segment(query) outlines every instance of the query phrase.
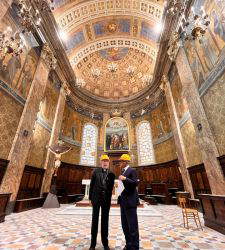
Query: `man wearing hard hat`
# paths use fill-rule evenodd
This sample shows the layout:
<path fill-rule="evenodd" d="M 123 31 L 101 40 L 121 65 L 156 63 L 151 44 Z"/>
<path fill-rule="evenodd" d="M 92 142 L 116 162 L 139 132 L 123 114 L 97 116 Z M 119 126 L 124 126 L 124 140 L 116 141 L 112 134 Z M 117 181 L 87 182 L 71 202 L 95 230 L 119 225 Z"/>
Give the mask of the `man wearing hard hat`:
<path fill-rule="evenodd" d="M 100 158 L 101 167 L 94 170 L 91 180 L 89 194 L 89 200 L 91 201 L 93 210 L 92 211 L 92 216 L 91 239 L 91 243 L 90 250 L 94 250 L 96 245 L 97 236 L 98 230 L 98 225 L 100 206 L 101 208 L 101 238 L 104 250 L 109 250 L 108 241 L 108 229 L 109 213 L 111 202 L 112 192 L 114 185 L 115 175 L 109 169 L 109 163 L 110 161 L 108 155 L 102 154 Z"/>
<path fill-rule="evenodd" d="M 119 192 L 118 203 L 120 204 L 121 212 L 121 221 L 124 234 L 125 235 L 126 245 L 122 250 L 139 250 L 139 232 L 138 225 L 137 210 L 137 206 L 139 203 L 137 188 L 138 182 L 136 170 L 130 167 L 129 164 L 131 160 L 130 156 L 127 154 L 123 154 L 120 158 L 122 170 L 121 176 L 120 174 L 119 179 L 118 194 Z"/>

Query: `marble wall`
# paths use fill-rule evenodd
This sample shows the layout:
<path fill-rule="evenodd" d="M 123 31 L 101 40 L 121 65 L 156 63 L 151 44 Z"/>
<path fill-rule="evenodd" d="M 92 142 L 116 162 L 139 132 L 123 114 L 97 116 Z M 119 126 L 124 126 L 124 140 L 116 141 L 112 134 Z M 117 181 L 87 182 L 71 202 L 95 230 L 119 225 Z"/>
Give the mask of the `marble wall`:
<path fill-rule="evenodd" d="M 0 87 L 0 139 L 0 143 L 1 147 L 0 152 L 0 158 L 5 159 L 7 159 L 13 142 L 14 137 L 16 133 L 16 129 L 19 123 L 21 115 L 23 110 L 23 106 L 20 104 L 12 97 L 8 94 L 2 89 Z"/>
<path fill-rule="evenodd" d="M 196 136 L 193 124 L 190 118 L 181 128 L 181 132 L 185 148 L 186 156 L 187 156 L 188 166 L 193 166 L 199 164 L 203 163 L 202 162 L 201 151 L 200 153 L 199 147 L 196 140 Z"/>
<path fill-rule="evenodd" d="M 203 105 L 214 137 L 215 139 L 216 145 L 218 149 L 220 155 L 225 155 L 225 99 L 224 95 L 225 91 L 225 74 L 223 74 L 223 76 L 219 78 L 215 84 L 210 88 L 202 98 Z"/>
<path fill-rule="evenodd" d="M 50 139 L 51 132 L 37 121 L 35 127 L 32 140 L 31 145 L 26 163 L 28 165 L 34 166 L 37 167 L 44 167 L 44 163 L 46 158 L 47 150 L 46 145 L 47 147 Z M 38 120 L 43 120 L 45 124 L 47 124 L 49 128 L 51 128 L 53 124 L 59 93 L 58 89 L 54 86 L 54 84 L 50 79 L 47 84 L 45 92 L 44 97 L 40 105 L 40 110 L 38 114 Z"/>

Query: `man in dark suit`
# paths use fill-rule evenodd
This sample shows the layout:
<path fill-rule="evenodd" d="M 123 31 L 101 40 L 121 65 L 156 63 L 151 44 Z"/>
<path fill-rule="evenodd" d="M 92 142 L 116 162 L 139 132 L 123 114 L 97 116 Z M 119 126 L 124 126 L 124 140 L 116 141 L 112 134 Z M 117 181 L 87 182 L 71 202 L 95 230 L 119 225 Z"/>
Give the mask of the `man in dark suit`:
<path fill-rule="evenodd" d="M 121 221 L 124 234 L 125 235 L 126 245 L 122 250 L 139 250 L 139 232 L 138 225 L 137 210 L 137 206 L 139 203 L 137 188 L 138 183 L 137 174 L 135 170 L 128 165 L 131 160 L 130 156 L 127 154 L 123 154 L 120 158 L 122 170 L 122 173 L 119 177 L 119 182 L 118 191 L 120 194 L 118 198 L 118 203 L 120 204 L 121 212 Z"/>
<path fill-rule="evenodd" d="M 94 250 L 96 245 L 98 229 L 99 211 L 101 206 L 101 237 L 102 243 L 104 247 L 104 250 L 109 250 L 108 241 L 108 228 L 109 214 L 111 202 L 112 192 L 114 185 L 115 175 L 109 169 L 109 159 L 108 155 L 103 154 L 100 159 L 101 164 L 101 168 L 97 168 L 93 173 L 91 180 L 89 194 L 89 201 L 90 199 L 93 207 L 92 216 L 91 240 L 91 245 L 89 249 Z"/>

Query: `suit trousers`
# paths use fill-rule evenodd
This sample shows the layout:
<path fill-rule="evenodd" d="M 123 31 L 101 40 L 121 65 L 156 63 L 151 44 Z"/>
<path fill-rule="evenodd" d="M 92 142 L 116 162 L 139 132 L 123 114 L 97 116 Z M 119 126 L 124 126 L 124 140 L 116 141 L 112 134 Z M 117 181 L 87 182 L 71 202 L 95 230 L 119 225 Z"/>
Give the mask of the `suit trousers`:
<path fill-rule="evenodd" d="M 103 246 L 108 246 L 108 229 L 109 217 L 110 205 L 102 203 L 98 203 L 100 204 L 94 204 L 93 206 L 92 215 L 92 219 L 91 238 L 91 247 L 95 247 L 96 245 L 98 230 L 99 212 L 101 206 L 101 238 Z"/>
<path fill-rule="evenodd" d="M 139 248 L 139 234 L 138 223 L 137 212 L 137 208 L 126 208 L 123 206 L 121 206 L 121 219 L 122 227 L 125 237 L 127 250 L 138 250 Z"/>

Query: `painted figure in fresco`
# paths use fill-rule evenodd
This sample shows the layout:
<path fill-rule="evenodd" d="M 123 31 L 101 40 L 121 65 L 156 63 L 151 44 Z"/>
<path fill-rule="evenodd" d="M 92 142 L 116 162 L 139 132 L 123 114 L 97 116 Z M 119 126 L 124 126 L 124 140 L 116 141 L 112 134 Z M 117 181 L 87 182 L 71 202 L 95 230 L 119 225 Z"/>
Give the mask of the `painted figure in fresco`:
<path fill-rule="evenodd" d="M 162 121 L 160 120 L 159 124 L 157 126 L 159 130 L 159 137 L 158 135 L 159 138 L 163 136 L 165 133 L 164 129 L 163 128 Z"/>
<path fill-rule="evenodd" d="M 211 13 L 211 16 L 213 20 L 214 26 L 214 33 L 218 35 L 224 42 L 225 40 L 225 15 L 221 15 L 221 17 L 219 16 L 215 10 L 214 9 Z"/>
<path fill-rule="evenodd" d="M 111 148 L 110 149 L 111 143 L 111 141 L 112 139 L 110 135 L 107 135 L 106 138 L 106 150 L 110 150 Z"/>
<path fill-rule="evenodd" d="M 19 90 L 21 94 L 25 97 L 27 97 L 33 78 L 36 67 L 37 61 L 36 63 L 36 59 L 33 56 L 29 55 L 28 54 L 27 60 L 22 71 L 22 72 L 21 76 L 19 80 L 16 84 L 15 88 Z"/>
<path fill-rule="evenodd" d="M 11 57 L 7 65 L 6 70 L 8 73 L 9 80 L 8 83 L 10 85 L 12 85 L 12 83 L 16 74 L 21 67 L 21 61 L 20 56 L 15 56 Z"/>

